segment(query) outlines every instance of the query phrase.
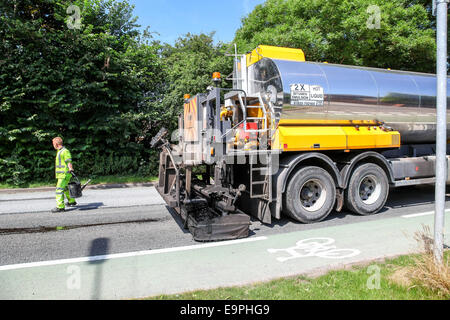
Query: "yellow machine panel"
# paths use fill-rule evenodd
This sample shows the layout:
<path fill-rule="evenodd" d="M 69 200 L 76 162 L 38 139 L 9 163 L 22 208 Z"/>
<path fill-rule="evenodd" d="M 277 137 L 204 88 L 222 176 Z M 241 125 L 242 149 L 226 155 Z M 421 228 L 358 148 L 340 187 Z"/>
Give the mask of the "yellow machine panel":
<path fill-rule="evenodd" d="M 247 67 L 257 62 L 263 58 L 281 59 L 282 60 L 298 61 L 302 62 L 306 61 L 304 52 L 300 49 L 287 48 L 283 47 L 277 47 L 264 45 L 260 45 L 254 50 L 247 54 Z"/>
<path fill-rule="evenodd" d="M 377 127 L 361 127 L 357 128 L 353 127 L 342 127 L 347 137 L 347 141 L 348 149 L 380 148 L 387 148 L 400 147 L 400 134 L 395 131 L 384 131 Z"/>
<path fill-rule="evenodd" d="M 396 131 L 388 131 L 370 121 L 359 121 L 359 125 L 354 122 L 345 120 L 339 121 L 322 121 L 320 120 L 307 122 L 303 120 L 299 120 L 296 124 L 294 119 L 287 121 L 281 121 L 275 133 L 272 148 L 284 151 L 301 151 L 324 150 L 344 150 L 361 149 L 394 148 L 400 147 L 400 134 Z"/>

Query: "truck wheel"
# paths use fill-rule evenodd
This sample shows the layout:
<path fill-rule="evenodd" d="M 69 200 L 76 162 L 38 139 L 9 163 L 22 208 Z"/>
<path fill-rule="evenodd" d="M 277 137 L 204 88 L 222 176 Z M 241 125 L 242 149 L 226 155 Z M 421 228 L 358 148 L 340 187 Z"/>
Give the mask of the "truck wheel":
<path fill-rule="evenodd" d="M 284 208 L 286 213 L 292 218 L 300 222 L 307 223 L 311 223 L 318 222 L 326 218 L 332 210 L 336 199 L 336 189 L 334 181 L 330 174 L 325 170 L 319 167 L 308 166 L 299 169 L 289 181 L 284 198 Z"/>
<path fill-rule="evenodd" d="M 384 170 L 376 164 L 367 163 L 359 166 L 354 170 L 350 179 L 348 187 L 345 192 L 345 202 L 348 209 L 355 213 L 362 215 L 369 215 L 377 213 L 386 203 L 389 191 L 389 186 L 388 179 Z"/>

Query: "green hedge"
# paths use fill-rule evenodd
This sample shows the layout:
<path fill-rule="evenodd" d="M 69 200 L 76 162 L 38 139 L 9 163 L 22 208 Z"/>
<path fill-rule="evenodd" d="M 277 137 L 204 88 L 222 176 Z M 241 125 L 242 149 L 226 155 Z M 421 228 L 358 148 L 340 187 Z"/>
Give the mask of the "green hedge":
<path fill-rule="evenodd" d="M 149 141 L 163 124 L 171 121 L 160 102 L 164 87 L 164 70 L 160 54 L 161 46 L 136 31 L 137 26 L 131 14 L 133 9 L 126 1 L 109 1 L 23 0 L 13 6 L 4 1 L 0 3 L 0 83 L 0 182 L 17 185 L 32 181 L 49 180 L 54 174 L 54 162 L 55 152 L 51 142 L 53 137 L 61 136 L 73 155 L 76 170 L 84 175 L 102 175 L 125 174 L 147 175 L 156 174 L 157 152 L 149 148 Z M 66 8 L 73 3 L 81 8 L 83 28 L 79 29 L 68 29 Z"/>

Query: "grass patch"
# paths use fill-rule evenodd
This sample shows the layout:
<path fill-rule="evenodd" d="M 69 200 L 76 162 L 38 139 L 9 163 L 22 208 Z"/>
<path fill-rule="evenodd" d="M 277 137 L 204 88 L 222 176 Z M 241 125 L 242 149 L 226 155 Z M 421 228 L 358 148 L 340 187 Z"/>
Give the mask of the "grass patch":
<path fill-rule="evenodd" d="M 121 176 L 116 175 L 114 176 L 104 176 L 92 177 L 91 179 L 90 185 L 101 184 L 108 184 L 131 183 L 140 183 L 153 182 L 157 180 L 157 177 L 146 177 L 129 175 L 125 175 Z M 51 180 L 47 180 L 27 183 L 19 186 L 11 184 L 4 183 L 0 183 L 0 189 L 8 189 L 27 188 L 50 187 L 54 187 L 56 184 L 56 179 Z M 89 178 L 83 178 L 79 180 L 83 184 L 87 182 Z"/>
<path fill-rule="evenodd" d="M 268 282 L 245 286 L 225 287 L 212 290 L 201 290 L 173 295 L 161 295 L 148 298 L 154 300 L 278 300 L 430 300 L 449 299 L 450 296 L 415 279 L 410 282 L 404 282 L 398 281 L 398 275 L 400 271 L 410 268 L 415 268 L 418 261 L 423 258 L 423 254 L 403 256 L 380 263 L 373 263 L 362 266 L 355 266 L 350 269 L 331 271 L 324 275 L 315 278 L 303 276 L 279 279 Z M 450 258 L 450 251 L 445 251 L 445 259 L 448 265 Z M 378 281 L 376 274 L 379 274 Z"/>
<path fill-rule="evenodd" d="M 131 176 L 112 176 L 94 177 L 90 183 L 91 184 L 105 184 L 126 183 L 139 183 L 154 182 L 158 180 L 158 177 L 149 177 L 133 176 L 129 175 Z M 82 179 L 81 183 L 84 183 L 89 179 L 85 178 L 87 179 Z"/>

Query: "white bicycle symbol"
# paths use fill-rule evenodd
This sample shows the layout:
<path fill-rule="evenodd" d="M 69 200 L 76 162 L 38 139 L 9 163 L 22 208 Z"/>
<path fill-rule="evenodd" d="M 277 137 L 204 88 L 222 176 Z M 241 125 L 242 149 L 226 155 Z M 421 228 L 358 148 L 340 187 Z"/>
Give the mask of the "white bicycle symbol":
<path fill-rule="evenodd" d="M 336 245 L 331 245 L 336 241 L 331 238 L 309 238 L 297 242 L 295 247 L 292 247 L 284 249 L 268 249 L 267 251 L 270 253 L 285 252 L 291 255 L 288 257 L 278 257 L 277 260 L 281 262 L 297 258 L 313 257 L 313 256 L 322 258 L 333 259 L 343 259 L 352 257 L 360 254 L 360 251 L 356 249 L 337 249 Z"/>

